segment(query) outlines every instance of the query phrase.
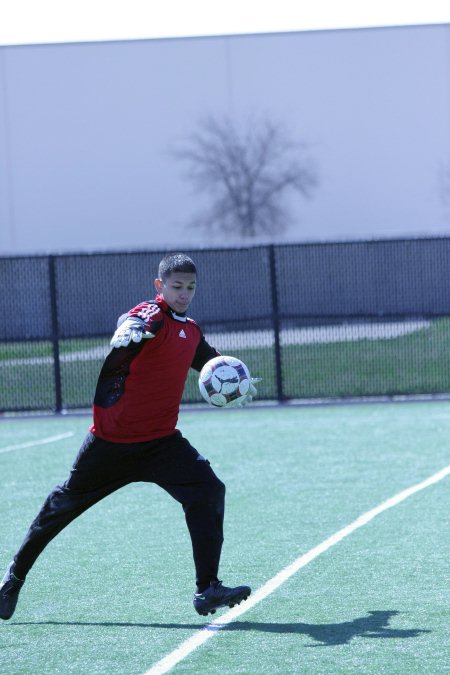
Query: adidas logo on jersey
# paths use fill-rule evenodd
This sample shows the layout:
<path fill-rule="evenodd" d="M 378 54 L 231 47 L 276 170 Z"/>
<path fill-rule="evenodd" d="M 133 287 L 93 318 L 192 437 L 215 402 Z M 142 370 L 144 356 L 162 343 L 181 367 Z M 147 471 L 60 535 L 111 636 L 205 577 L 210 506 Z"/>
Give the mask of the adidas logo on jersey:
<path fill-rule="evenodd" d="M 187 337 L 183 329 L 182 328 L 179 332 L 179 337 L 183 338 L 187 338 Z"/>

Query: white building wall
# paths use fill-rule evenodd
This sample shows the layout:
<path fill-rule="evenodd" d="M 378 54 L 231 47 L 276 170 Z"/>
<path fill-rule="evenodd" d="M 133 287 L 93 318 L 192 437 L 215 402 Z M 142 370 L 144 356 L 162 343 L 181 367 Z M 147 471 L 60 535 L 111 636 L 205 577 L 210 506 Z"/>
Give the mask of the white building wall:
<path fill-rule="evenodd" d="M 172 40 L 15 47 L 0 48 L 0 254 L 200 246 L 225 243 L 221 237 L 212 238 L 186 225 L 202 202 L 183 177 L 184 169 L 171 151 L 192 130 L 200 117 L 211 114 L 230 115 L 237 119 L 264 116 L 283 122 L 297 140 L 307 142 L 319 168 L 320 186 L 310 203 L 297 198 L 291 200 L 293 224 L 284 236 L 273 237 L 275 241 L 412 236 L 450 234 L 450 219 L 440 193 L 439 168 L 450 164 L 450 26 L 436 26 Z"/>

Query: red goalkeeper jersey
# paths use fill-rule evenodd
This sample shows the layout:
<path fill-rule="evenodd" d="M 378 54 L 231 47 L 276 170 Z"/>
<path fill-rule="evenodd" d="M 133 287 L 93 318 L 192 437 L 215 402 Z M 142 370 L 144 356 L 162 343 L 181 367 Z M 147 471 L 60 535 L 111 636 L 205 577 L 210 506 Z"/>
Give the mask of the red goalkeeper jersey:
<path fill-rule="evenodd" d="M 217 351 L 207 343 L 199 326 L 191 319 L 174 313 L 161 297 L 157 296 L 156 300 L 143 302 L 131 310 L 128 315 L 143 319 L 147 330 L 154 334 L 155 338 L 143 339 L 138 343 L 131 342 L 126 348 L 113 348 L 107 357 L 100 372 L 94 399 L 92 434 L 112 442 L 125 443 L 147 441 L 173 434 L 176 430 L 180 404 L 189 368 L 199 371 L 208 360 L 218 355 Z"/>

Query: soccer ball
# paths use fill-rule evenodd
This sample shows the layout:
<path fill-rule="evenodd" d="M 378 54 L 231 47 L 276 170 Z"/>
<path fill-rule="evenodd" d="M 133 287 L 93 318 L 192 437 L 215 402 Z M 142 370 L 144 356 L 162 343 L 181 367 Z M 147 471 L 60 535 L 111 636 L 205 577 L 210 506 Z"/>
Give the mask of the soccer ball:
<path fill-rule="evenodd" d="M 235 402 L 244 397 L 248 393 L 250 386 L 250 373 L 246 365 L 240 360 L 234 357 L 228 356 L 219 356 L 212 359 L 205 364 L 200 372 L 199 381 L 199 386 L 200 392 L 205 401 L 211 405 L 217 407 L 223 407 L 232 402 Z"/>

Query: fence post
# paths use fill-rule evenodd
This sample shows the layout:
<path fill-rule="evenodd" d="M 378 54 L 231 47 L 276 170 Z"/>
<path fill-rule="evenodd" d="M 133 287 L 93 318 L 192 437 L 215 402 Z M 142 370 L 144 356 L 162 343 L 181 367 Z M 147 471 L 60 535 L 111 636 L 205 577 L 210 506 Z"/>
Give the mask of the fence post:
<path fill-rule="evenodd" d="M 277 276 L 275 256 L 275 249 L 274 245 L 269 245 L 269 258 L 270 278 L 272 309 L 272 321 L 274 333 L 275 367 L 276 384 L 277 398 L 279 402 L 284 401 L 282 370 L 280 338 L 280 325 L 278 299 L 278 291 Z"/>
<path fill-rule="evenodd" d="M 50 255 L 48 259 L 49 281 L 51 316 L 51 328 L 52 332 L 51 337 L 53 355 L 54 371 L 55 399 L 55 412 L 61 412 L 62 408 L 62 395 L 61 376 L 60 361 L 59 338 L 58 313 L 57 308 L 56 274 L 55 269 L 55 256 Z"/>

